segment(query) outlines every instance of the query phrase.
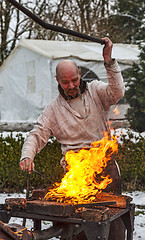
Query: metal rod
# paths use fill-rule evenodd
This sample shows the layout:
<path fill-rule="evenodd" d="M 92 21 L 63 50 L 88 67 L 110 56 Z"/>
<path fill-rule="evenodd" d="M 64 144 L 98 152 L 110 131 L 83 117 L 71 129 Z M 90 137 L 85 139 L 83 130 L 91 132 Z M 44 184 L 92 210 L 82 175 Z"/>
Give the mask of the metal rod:
<path fill-rule="evenodd" d="M 105 41 L 101 39 L 81 33 L 68 29 L 61 27 L 53 25 L 46 23 L 39 18 L 26 8 L 21 5 L 21 4 L 14 0 L 6 0 L 9 2 L 18 9 L 22 11 L 25 14 L 32 19 L 41 26 L 46 29 L 54 31 L 59 32 L 73 36 L 84 39 L 90 41 L 102 44 L 105 44 Z"/>
<path fill-rule="evenodd" d="M 61 226 L 57 225 L 59 226 L 53 226 L 47 229 L 41 230 L 28 231 L 24 231 L 22 236 L 22 240 L 44 240 L 53 239 L 51 238 L 56 237 L 60 236 L 63 231 L 65 231 L 66 227 L 65 225 L 59 225 Z"/>
<path fill-rule="evenodd" d="M 36 170 L 34 168 L 33 172 L 34 172 L 46 179 L 50 182 L 54 184 L 54 182 L 50 179 L 45 176 Z"/>
<path fill-rule="evenodd" d="M 30 189 L 29 184 L 29 174 L 27 174 L 27 180 L 26 193 L 26 200 L 30 199 L 29 198 L 29 193 Z M 23 218 L 23 224 L 22 224 L 25 228 L 26 224 L 26 218 Z"/>
<path fill-rule="evenodd" d="M 100 201 L 102 202 L 91 203 L 81 204 L 77 204 L 74 206 L 78 208 L 81 207 L 87 207 L 102 206 L 114 205 L 118 202 L 114 201 Z"/>
<path fill-rule="evenodd" d="M 26 198 L 28 201 L 29 197 L 29 193 L 30 189 L 29 188 L 29 174 L 28 176 L 27 183 L 26 194 Z"/>

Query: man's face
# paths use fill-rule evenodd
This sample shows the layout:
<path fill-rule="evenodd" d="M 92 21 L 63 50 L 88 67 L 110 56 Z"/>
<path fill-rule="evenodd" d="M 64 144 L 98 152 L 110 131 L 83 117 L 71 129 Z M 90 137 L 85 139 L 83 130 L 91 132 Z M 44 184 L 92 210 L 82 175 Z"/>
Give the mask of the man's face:
<path fill-rule="evenodd" d="M 64 91 L 65 95 L 68 97 L 70 97 L 74 98 L 80 95 L 80 88 L 79 90 L 80 80 L 81 76 L 79 71 L 74 71 L 72 68 L 72 70 L 64 72 L 63 73 L 59 75 L 59 78 L 57 75 L 57 80 L 58 82 L 61 86 Z"/>

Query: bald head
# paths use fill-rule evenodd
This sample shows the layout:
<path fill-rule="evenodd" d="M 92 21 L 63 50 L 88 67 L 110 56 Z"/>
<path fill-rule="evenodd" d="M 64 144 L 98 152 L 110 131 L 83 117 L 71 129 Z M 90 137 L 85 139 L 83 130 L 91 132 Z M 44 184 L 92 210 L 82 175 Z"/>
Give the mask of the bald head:
<path fill-rule="evenodd" d="M 61 78 L 61 76 L 65 74 L 65 75 L 69 73 L 73 72 L 77 74 L 78 72 L 79 71 L 77 66 L 75 62 L 71 60 L 64 60 L 60 62 L 59 62 L 56 68 L 56 74 L 57 78 Z"/>

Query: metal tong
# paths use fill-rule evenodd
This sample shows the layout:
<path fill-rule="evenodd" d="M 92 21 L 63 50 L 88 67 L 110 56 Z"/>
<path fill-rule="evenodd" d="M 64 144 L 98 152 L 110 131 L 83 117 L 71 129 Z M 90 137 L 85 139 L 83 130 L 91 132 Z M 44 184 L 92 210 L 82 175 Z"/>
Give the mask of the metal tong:
<path fill-rule="evenodd" d="M 36 173 L 46 179 L 50 182 L 54 184 L 54 182 L 50 179 L 45 176 L 41 173 L 34 169 L 33 172 Z"/>

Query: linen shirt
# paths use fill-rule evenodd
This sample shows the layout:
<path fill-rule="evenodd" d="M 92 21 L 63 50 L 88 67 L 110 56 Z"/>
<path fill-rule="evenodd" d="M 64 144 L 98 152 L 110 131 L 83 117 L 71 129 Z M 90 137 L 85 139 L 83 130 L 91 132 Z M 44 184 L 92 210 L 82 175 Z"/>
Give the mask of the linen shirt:
<path fill-rule="evenodd" d="M 86 115 L 82 117 L 79 113 L 72 108 L 68 101 L 64 99 L 62 95 L 60 94 L 47 106 L 39 117 L 36 124 L 27 137 L 23 146 L 22 151 L 21 160 L 27 157 L 27 158 L 34 159 L 34 157 L 47 143 L 50 137 L 50 136 L 54 136 L 61 145 L 62 153 L 65 155 L 67 151 L 72 150 L 76 151 L 82 148 L 89 148 L 91 143 L 95 141 L 99 140 L 103 138 L 105 132 L 109 132 L 108 121 L 108 113 L 110 106 L 116 103 L 123 96 L 124 92 L 124 86 L 120 68 L 115 60 L 112 65 L 105 65 L 108 79 L 108 83 L 103 83 L 105 82 L 95 80 L 90 83 L 87 83 L 85 92 L 81 96 L 84 102 L 84 106 L 86 111 Z M 74 100 L 76 101 L 75 106 L 77 103 L 77 98 Z"/>

